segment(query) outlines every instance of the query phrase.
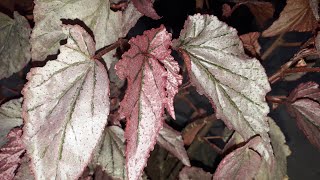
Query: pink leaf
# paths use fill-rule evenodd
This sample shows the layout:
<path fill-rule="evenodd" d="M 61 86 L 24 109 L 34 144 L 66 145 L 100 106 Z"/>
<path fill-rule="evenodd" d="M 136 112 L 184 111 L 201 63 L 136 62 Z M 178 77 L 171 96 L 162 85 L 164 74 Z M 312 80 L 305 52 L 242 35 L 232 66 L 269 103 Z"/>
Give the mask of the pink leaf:
<path fill-rule="evenodd" d="M 173 129 L 169 126 L 166 124 L 164 124 L 164 126 L 160 131 L 159 135 L 157 139 L 157 143 L 161 146 L 167 150 L 179 159 L 184 165 L 189 166 L 190 166 L 190 162 L 186 151 L 184 147 L 184 144 L 182 138 L 181 133 Z"/>
<path fill-rule="evenodd" d="M 28 82 L 23 90 L 24 99 L 23 106 L 23 117 L 25 122 L 23 139 L 26 145 L 28 155 L 31 159 L 31 165 L 36 179 L 50 179 L 54 177 L 57 179 L 75 179 L 79 177 L 84 169 L 91 160 L 92 154 L 102 135 L 106 124 L 109 111 L 109 83 L 107 71 L 102 64 L 92 58 L 95 53 L 95 44 L 92 38 L 84 29 L 79 26 L 64 26 L 63 29 L 68 37 L 67 44 L 60 47 L 60 53 L 57 59 L 50 61 L 43 67 L 33 68 L 27 76 Z"/>
<path fill-rule="evenodd" d="M 0 176 L 2 180 L 10 180 L 14 178 L 15 172 L 18 167 L 21 160 L 20 156 L 24 153 L 25 149 L 23 145 L 23 143 L 21 139 L 22 131 L 20 128 L 16 128 L 11 130 L 7 136 L 9 140 L 7 144 L 3 147 L 0 150 Z"/>
<path fill-rule="evenodd" d="M 320 96 L 320 92 L 319 85 L 314 82 L 301 83 L 297 88 L 293 90 L 289 97 L 289 101 L 292 103 L 288 103 L 287 106 L 291 115 L 296 118 L 297 124 L 302 131 L 305 135 L 308 140 L 320 150 L 320 102 L 319 104 Z"/>
<path fill-rule="evenodd" d="M 129 180 L 133 180 L 138 179 L 146 163 L 150 152 L 153 148 L 158 134 L 163 122 L 163 114 L 165 106 L 173 115 L 173 107 L 172 103 L 174 94 L 177 90 L 181 77 L 177 73 L 179 70 L 178 64 L 174 62 L 173 57 L 169 54 L 172 52 L 168 49 L 171 44 L 171 35 L 165 29 L 163 25 L 159 28 L 145 31 L 143 35 L 133 38 L 129 42 L 131 48 L 123 55 L 121 60 L 115 66 L 118 76 L 122 79 L 127 78 L 128 82 L 128 88 L 124 98 L 120 104 L 120 116 L 127 117 L 127 123 L 125 133 L 125 138 L 127 139 L 126 156 L 126 162 Z"/>
<path fill-rule="evenodd" d="M 147 16 L 151 18 L 156 20 L 161 18 L 156 12 L 153 7 L 153 4 L 151 0 L 132 0 L 132 1 L 134 5 L 138 10 L 138 11 Z"/>
<path fill-rule="evenodd" d="M 199 168 L 195 167 L 185 167 L 180 171 L 179 176 L 179 180 L 211 180 L 212 178 L 212 174 L 208 173 L 210 172 L 205 172 L 205 171 Z"/>
<path fill-rule="evenodd" d="M 231 180 L 232 179 L 254 179 L 255 176 L 258 172 L 263 160 L 261 156 L 256 150 L 257 147 L 262 143 L 262 139 L 260 137 L 256 137 L 251 140 L 244 146 L 237 149 L 226 156 L 220 163 L 214 175 L 214 180 L 217 179 Z"/>

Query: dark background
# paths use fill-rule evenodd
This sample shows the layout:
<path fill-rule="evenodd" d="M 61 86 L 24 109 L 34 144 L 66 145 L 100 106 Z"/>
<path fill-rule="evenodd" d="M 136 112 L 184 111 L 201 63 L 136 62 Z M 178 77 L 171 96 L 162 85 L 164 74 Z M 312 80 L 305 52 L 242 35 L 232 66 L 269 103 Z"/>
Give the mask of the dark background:
<path fill-rule="evenodd" d="M 301 131 L 297 127 L 294 119 L 290 117 L 284 106 L 280 105 L 276 110 L 271 111 L 270 115 L 281 128 L 291 149 L 292 153 L 288 158 L 288 175 L 290 179 L 320 179 L 320 151 L 310 144 Z M 142 17 L 134 28 L 129 32 L 128 37 L 131 37 L 140 34 L 145 30 L 160 26 L 160 24 L 164 24 L 168 30 L 173 34 L 173 38 L 177 38 L 188 15 L 196 14 L 195 4 L 195 0 L 156 0 L 154 5 L 157 12 L 162 18 L 156 21 L 146 17 Z M 236 10 L 226 22 L 227 23 L 238 30 L 239 35 L 257 31 L 262 31 L 268 27 L 279 15 L 285 4 L 285 0 L 276 0 L 271 1 L 275 7 L 275 11 L 274 18 L 269 20 L 264 28 L 259 28 L 256 24 L 253 16 L 247 7 L 243 6 Z M 20 91 L 25 81 L 25 74 L 30 70 L 30 65 L 22 71 L 13 75 L 9 78 L 0 81 L 0 96 L 6 100 L 21 96 Z M 268 75 L 273 74 L 279 67 L 290 59 L 299 49 L 299 47 L 277 47 L 267 59 L 262 62 Z M 288 95 L 296 86 L 302 82 L 313 81 L 320 83 L 319 73 L 309 73 L 297 81 L 288 82 L 281 81 L 272 85 L 272 95 Z M 193 111 L 183 103 L 176 101 L 175 105 L 176 107 L 177 120 L 174 124 L 177 129 L 181 129 L 187 122 Z M 190 97 L 196 107 L 200 107 L 212 113 L 212 109 L 210 104 L 207 99 L 194 92 Z M 291 32 L 285 35 L 286 40 L 292 42 L 303 42 L 312 36 L 310 33 L 299 33 Z M 211 0 L 211 9 L 206 9 L 205 12 L 220 17 L 222 13 L 221 8 L 224 0 Z M 261 52 L 265 51 L 272 43 L 276 37 L 270 38 L 260 38 L 259 41 L 262 48 Z M 7 8 L 10 1 L 5 0 L 1 0 L 0 7 L 0 11 L 5 13 L 10 14 L 10 8 Z M 15 8 L 22 14 L 27 14 L 31 12 L 27 5 L 30 1 L 22 0 L 26 1 L 25 6 L 22 5 Z M 205 150 L 198 152 L 205 156 Z M 318 59 L 316 65 L 320 65 Z M 176 53 L 173 54 L 178 58 Z"/>

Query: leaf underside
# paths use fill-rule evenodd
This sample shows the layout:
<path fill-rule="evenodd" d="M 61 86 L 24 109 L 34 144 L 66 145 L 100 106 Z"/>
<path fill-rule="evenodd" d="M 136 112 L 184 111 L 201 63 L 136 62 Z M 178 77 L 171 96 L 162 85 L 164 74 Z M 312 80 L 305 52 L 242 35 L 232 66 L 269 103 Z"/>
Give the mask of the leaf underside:
<path fill-rule="evenodd" d="M 191 80 L 201 94 L 205 94 L 211 101 L 217 113 L 217 117 L 222 119 L 226 123 L 228 127 L 234 129 L 238 132 L 247 140 L 255 134 L 260 134 L 267 140 L 269 139 L 266 134 L 268 127 L 266 117 L 269 111 L 269 107 L 265 101 L 265 96 L 270 90 L 268 79 L 263 68 L 257 59 L 247 57 L 244 52 L 240 39 L 238 38 L 236 30 L 219 21 L 216 17 L 207 15 L 201 15 L 197 14 L 188 18 L 180 35 L 180 38 L 174 42 L 174 46 L 180 49 L 184 56 Z"/>
<path fill-rule="evenodd" d="M 31 69 L 27 76 L 28 82 L 22 92 L 24 96 L 23 111 L 23 117 L 25 122 L 23 139 L 32 162 L 32 166 L 36 179 L 75 179 L 80 176 L 83 170 L 90 161 L 93 151 L 102 135 L 105 124 L 106 125 L 109 112 L 109 85 L 107 72 L 101 63 L 92 59 L 95 52 L 95 43 L 88 33 L 82 27 L 76 26 L 63 26 L 67 38 L 67 44 L 60 47 L 61 52 L 56 60 L 49 61 L 44 67 Z"/>
<path fill-rule="evenodd" d="M 125 133 L 125 137 L 127 141 L 126 152 L 126 163 L 129 179 L 135 180 L 139 178 L 143 169 L 145 166 L 150 152 L 154 147 L 158 133 L 162 126 L 164 107 L 174 118 L 173 98 L 178 89 L 178 85 L 181 84 L 182 78 L 178 73 L 179 67 L 170 54 L 172 52 L 168 49 L 171 44 L 171 34 L 167 33 L 163 25 L 159 28 L 145 31 L 143 35 L 132 38 L 129 42 L 131 48 L 126 53 L 122 55 L 122 59 L 116 64 L 115 68 L 119 77 L 128 80 L 128 87 L 124 98 L 120 104 L 120 116 L 126 117 L 127 121 Z"/>
<path fill-rule="evenodd" d="M 18 13 L 14 11 L 14 19 L 12 19 L 6 15 L 0 12 L 0 59 L 0 79 L 8 77 L 17 72 L 21 70 L 29 61 L 31 57 L 31 53 L 30 52 L 31 46 L 29 42 L 29 39 L 31 31 L 30 25 L 26 19 Z"/>
<path fill-rule="evenodd" d="M 138 10 L 143 14 L 151 18 L 156 20 L 159 19 L 160 19 L 160 17 L 156 12 L 153 7 L 153 1 L 151 0 L 132 0 L 133 3 Z"/>

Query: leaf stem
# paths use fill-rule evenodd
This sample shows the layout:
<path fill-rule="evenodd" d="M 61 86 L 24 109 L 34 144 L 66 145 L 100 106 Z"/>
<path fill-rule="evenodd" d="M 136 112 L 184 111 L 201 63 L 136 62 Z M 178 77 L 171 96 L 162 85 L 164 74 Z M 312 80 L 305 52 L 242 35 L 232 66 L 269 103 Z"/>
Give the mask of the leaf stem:
<path fill-rule="evenodd" d="M 285 102 L 287 100 L 287 96 L 266 96 L 267 101 L 274 103 L 280 104 Z"/>
<path fill-rule="evenodd" d="M 269 77 L 269 80 L 270 84 L 273 84 L 284 77 L 284 74 L 289 73 L 308 72 L 319 72 L 318 70 L 320 69 L 316 68 L 312 68 L 312 70 L 309 68 L 305 67 L 301 68 L 297 68 L 289 69 L 289 68 L 303 58 L 307 56 L 314 55 L 319 55 L 319 54 L 316 49 L 312 48 L 313 49 L 303 49 L 301 50 L 291 58 L 288 62 L 281 66 L 281 68 L 275 73 Z"/>
<path fill-rule="evenodd" d="M 121 46 L 126 40 L 125 40 L 121 38 L 119 39 L 115 42 L 114 43 L 109 45 L 98 51 L 97 51 L 96 55 L 93 56 L 93 59 L 99 60 L 100 59 L 107 53 Z"/>

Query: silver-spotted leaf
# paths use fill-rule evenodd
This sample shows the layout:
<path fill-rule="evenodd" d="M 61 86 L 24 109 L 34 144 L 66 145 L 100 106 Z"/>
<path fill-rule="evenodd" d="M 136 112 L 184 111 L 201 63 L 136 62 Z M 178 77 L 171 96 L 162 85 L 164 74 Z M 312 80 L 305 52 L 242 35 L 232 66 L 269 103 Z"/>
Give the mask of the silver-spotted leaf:
<path fill-rule="evenodd" d="M 31 44 L 32 42 L 32 56 L 33 60 L 42 61 L 49 55 L 54 54 L 58 51 L 60 40 L 65 39 L 66 35 L 62 31 L 61 25 L 62 23 L 61 19 L 68 20 L 79 20 L 84 22 L 92 31 L 95 37 L 96 47 L 97 50 L 115 42 L 120 37 L 127 33 L 141 15 L 131 5 L 123 12 L 113 12 L 110 8 L 110 2 L 107 0 L 65 0 L 57 1 L 35 0 L 34 15 L 35 27 L 32 33 Z M 107 62 L 111 60 L 107 59 L 113 56 L 105 56 Z"/>
<path fill-rule="evenodd" d="M 127 175 L 125 167 L 125 145 L 124 130 L 117 126 L 110 126 L 105 129 L 103 138 L 101 140 L 101 144 L 99 148 L 97 149 L 97 153 L 94 158 L 94 162 L 96 166 L 97 165 L 101 166 L 102 170 L 110 176 L 114 178 L 119 178 L 117 179 L 125 180 L 127 179 Z"/>
<path fill-rule="evenodd" d="M 10 180 L 14 178 L 15 172 L 18 167 L 21 160 L 22 155 L 25 151 L 21 137 L 22 136 L 22 132 L 21 128 L 15 128 L 11 130 L 7 136 L 8 140 L 9 140 L 7 144 L 0 149 L 0 176 L 2 180 Z"/>
<path fill-rule="evenodd" d="M 247 57 L 244 52 L 243 46 L 237 34 L 236 30 L 219 21 L 215 16 L 203 15 L 198 14 L 193 16 L 189 16 L 185 23 L 184 28 L 181 32 L 179 39 L 174 42 L 175 47 L 179 49 L 182 53 L 192 82 L 200 93 L 205 94 L 212 102 L 217 114 L 217 117 L 222 119 L 226 123 L 228 127 L 236 130 L 247 140 L 252 136 L 256 134 L 261 134 L 267 140 L 266 133 L 268 130 L 268 126 L 266 118 L 269 108 L 265 100 L 266 93 L 270 91 L 270 86 L 264 69 L 257 59 Z"/>
<path fill-rule="evenodd" d="M 92 38 L 84 29 L 79 26 L 73 26 L 64 26 L 64 30 L 68 38 L 66 44 L 60 47 L 61 52 L 56 60 L 49 61 L 44 67 L 36 68 L 31 69 L 27 76 L 28 82 L 22 92 L 24 96 L 23 109 L 23 117 L 25 122 L 23 139 L 26 145 L 28 155 L 31 157 L 32 166 L 36 179 L 73 179 L 78 178 L 91 159 L 92 154 L 102 135 L 106 124 L 109 111 L 109 85 L 108 76 L 106 70 L 102 64 L 92 58 L 95 52 L 95 44 Z"/>
<path fill-rule="evenodd" d="M 7 141 L 6 136 L 12 128 L 22 125 L 23 121 L 22 120 L 22 110 L 21 106 L 22 102 L 22 98 L 18 99 L 14 99 L 9 101 L 4 104 L 1 105 L 0 110 L 0 147 L 4 145 Z"/>
<path fill-rule="evenodd" d="M 157 138 L 157 144 L 159 144 L 159 145 L 167 150 L 181 161 L 184 165 L 189 166 L 190 166 L 190 162 L 186 151 L 184 147 L 184 144 L 181 133 L 173 129 L 169 126 L 165 124 L 164 125 L 162 129 L 161 129 L 159 134 Z"/>
<path fill-rule="evenodd" d="M 8 77 L 17 72 L 21 70 L 29 61 L 31 57 L 31 46 L 29 42 L 30 32 L 31 34 L 31 29 L 27 19 L 20 15 L 16 12 L 14 12 L 14 19 L 12 19 L 6 15 L 0 12 L 0 59 L 0 79 Z"/>
<path fill-rule="evenodd" d="M 257 146 L 259 148 L 260 144 L 262 143 L 262 139 L 260 137 L 256 137 L 252 139 L 247 143 L 247 144 L 242 147 L 239 148 L 228 154 L 220 163 L 214 175 L 213 180 L 217 180 L 221 179 L 228 180 L 253 179 L 255 179 L 254 178 L 258 172 L 263 161 L 263 159 L 260 155 L 256 150 Z"/>
<path fill-rule="evenodd" d="M 289 96 L 289 101 L 290 101 L 287 105 L 289 112 L 296 120 L 297 124 L 300 129 L 305 135 L 308 140 L 315 146 L 320 150 L 320 100 L 320 89 L 318 84 L 314 82 L 301 83 L 297 88 L 293 90 Z"/>
<path fill-rule="evenodd" d="M 309 1 L 310 0 L 287 0 L 287 3 L 283 10 L 280 14 L 280 16 L 278 20 L 274 21 L 272 25 L 262 33 L 262 36 L 267 37 L 273 36 L 277 35 L 281 33 L 285 33 L 291 31 L 305 32 L 314 30 L 317 26 L 317 21 L 310 6 Z"/>
<path fill-rule="evenodd" d="M 156 142 L 156 139 L 163 123 L 163 116 L 165 106 L 174 118 L 173 97 L 181 81 L 181 77 L 178 73 L 179 69 L 178 65 L 170 54 L 172 52 L 168 49 L 171 44 L 171 35 L 165 29 L 163 25 L 159 28 L 145 31 L 143 35 L 132 38 L 128 43 L 132 46 L 127 52 L 122 55 L 122 59 L 116 64 L 115 68 L 119 77 L 128 80 L 128 87 L 124 98 L 120 104 L 120 116 L 126 117 L 127 123 L 125 133 L 125 137 L 127 141 L 126 152 L 126 163 L 129 180 L 135 180 L 139 178 L 143 169 L 146 165 L 147 159 Z M 170 88 L 167 87 L 169 82 Z"/>
<path fill-rule="evenodd" d="M 179 176 L 179 180 L 211 180 L 212 178 L 212 174 L 208 173 L 210 172 L 205 172 L 205 171 L 199 168 L 195 167 L 185 167 L 180 171 Z"/>

